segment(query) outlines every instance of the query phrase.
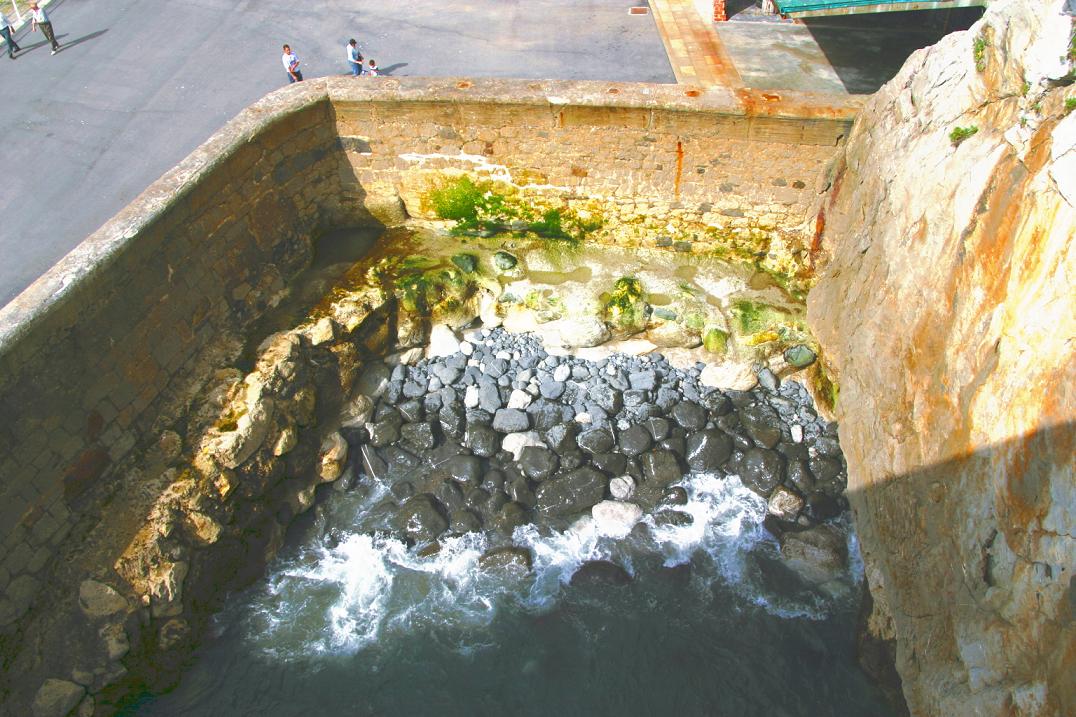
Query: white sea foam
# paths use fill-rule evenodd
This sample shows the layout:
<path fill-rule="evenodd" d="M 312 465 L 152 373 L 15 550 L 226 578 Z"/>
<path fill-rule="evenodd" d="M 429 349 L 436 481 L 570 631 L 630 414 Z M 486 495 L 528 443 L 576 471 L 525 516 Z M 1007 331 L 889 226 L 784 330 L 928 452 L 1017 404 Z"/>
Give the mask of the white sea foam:
<path fill-rule="evenodd" d="M 489 544 L 485 535 L 474 533 L 441 541 L 441 549 L 433 556 L 421 557 L 398 540 L 345 531 L 334 545 L 314 543 L 276 564 L 265 584 L 250 595 L 245 614 L 255 616 L 246 635 L 260 651 L 283 659 L 314 654 L 353 654 L 371 645 L 388 633 L 419 631 L 434 625 L 461 627 L 475 638 L 458 646 L 465 653 L 480 646 L 482 635 L 478 628 L 489 624 L 501 608 L 508 606 L 539 612 L 553 608 L 577 567 L 590 560 L 612 560 L 634 573 L 634 562 L 646 552 L 658 555 L 667 567 L 700 560 L 713 566 L 708 579 L 723 581 L 747 602 L 782 617 L 823 618 L 829 613 L 834 597 L 814 591 L 791 595 L 773 594 L 761 577 L 757 555 L 776 556 L 776 545 L 762 526 L 766 503 L 736 479 L 696 473 L 684 482 L 689 501 L 675 508 L 692 516 L 688 525 L 659 525 L 651 515 L 643 519 L 650 529 L 650 541 L 633 536 L 622 540 L 602 534 L 591 519 L 582 519 L 562 533 L 527 525 L 516 529 L 512 541 L 532 551 L 533 573 L 525 577 L 486 573 L 477 564 Z M 383 497 L 385 491 L 379 491 L 350 510 L 365 511 Z"/>

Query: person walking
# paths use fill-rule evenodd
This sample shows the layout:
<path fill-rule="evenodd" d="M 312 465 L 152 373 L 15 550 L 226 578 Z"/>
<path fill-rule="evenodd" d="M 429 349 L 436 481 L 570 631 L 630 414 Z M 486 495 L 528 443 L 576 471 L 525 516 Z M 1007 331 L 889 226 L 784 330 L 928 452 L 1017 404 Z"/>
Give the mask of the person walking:
<path fill-rule="evenodd" d="M 301 82 L 303 79 L 302 73 L 299 69 L 300 61 L 297 55 L 291 49 L 286 43 L 283 47 L 282 63 L 288 73 L 289 83 Z"/>
<path fill-rule="evenodd" d="M 53 26 L 45 10 L 39 6 L 37 2 L 30 2 L 30 13 L 32 21 L 32 30 L 40 29 L 52 46 L 52 50 L 51 54 L 54 55 L 59 51 L 60 45 L 56 40 Z"/>
<path fill-rule="evenodd" d="M 5 41 L 9 58 L 13 60 L 16 59 L 14 53 L 21 50 L 15 41 L 12 33 L 13 27 L 4 13 L 0 11 L 0 35 Z"/>
<path fill-rule="evenodd" d="M 346 46 L 347 59 L 352 76 L 359 77 L 363 72 L 363 57 L 360 53 L 355 39 L 351 39 Z"/>

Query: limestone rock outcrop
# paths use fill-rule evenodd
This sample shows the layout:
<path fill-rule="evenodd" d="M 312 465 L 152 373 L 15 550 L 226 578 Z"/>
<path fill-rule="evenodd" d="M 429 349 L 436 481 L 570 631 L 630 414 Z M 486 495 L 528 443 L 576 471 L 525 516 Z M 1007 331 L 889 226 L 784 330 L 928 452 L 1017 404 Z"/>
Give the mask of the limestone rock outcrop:
<path fill-rule="evenodd" d="M 1073 22 L 1062 0 L 1000 0 L 974 26 L 912 55 L 899 74 L 867 103 L 830 175 L 828 191 L 814 221 L 821 277 L 809 300 L 809 318 L 839 389 L 840 438 L 849 464 L 849 489 L 875 606 L 871 629 L 896 638 L 896 659 L 909 709 L 916 715 L 1059 715 L 1076 713 L 1074 598 L 1076 475 L 1076 304 L 1072 281 L 1076 273 L 1076 115 L 1073 111 Z"/>

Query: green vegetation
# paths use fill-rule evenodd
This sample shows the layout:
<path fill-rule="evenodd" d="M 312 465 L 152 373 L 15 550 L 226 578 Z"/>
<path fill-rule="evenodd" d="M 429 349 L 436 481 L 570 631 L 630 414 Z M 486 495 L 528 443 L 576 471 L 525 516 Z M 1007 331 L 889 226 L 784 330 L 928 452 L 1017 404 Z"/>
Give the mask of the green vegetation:
<path fill-rule="evenodd" d="M 478 260 L 475 255 L 467 253 L 460 253 L 452 256 L 451 260 L 453 264 L 465 273 L 474 273 L 478 267 Z"/>
<path fill-rule="evenodd" d="M 622 277 L 615 282 L 612 291 L 602 296 L 606 320 L 621 330 L 635 332 L 645 329 L 650 317 L 650 307 L 645 298 L 645 293 L 641 282 L 633 277 Z"/>
<path fill-rule="evenodd" d="M 490 181 L 476 181 L 466 175 L 447 181 L 427 195 L 428 204 L 439 218 L 456 222 L 453 232 L 461 234 L 530 233 L 550 241 L 573 243 L 581 242 L 589 234 L 601 228 L 601 220 L 583 218 L 569 210 L 557 208 L 540 208 L 506 191 L 509 187 Z"/>
<path fill-rule="evenodd" d="M 396 297 L 405 311 L 426 315 L 434 311 L 451 312 L 460 309 L 476 290 L 475 280 L 465 277 L 465 272 L 453 265 L 457 257 L 471 255 L 456 255 L 448 265 L 443 261 L 419 255 L 412 255 L 407 257 L 393 256 L 383 258 L 370 269 L 369 278 L 382 286 Z"/>
<path fill-rule="evenodd" d="M 703 346 L 709 352 L 718 355 L 723 355 L 727 352 L 729 335 L 727 332 L 717 328 L 710 328 L 705 334 L 703 340 Z"/>
<path fill-rule="evenodd" d="M 1031 86 L 1029 82 L 1025 80 L 1022 85 L 1021 95 L 1026 96 L 1030 90 Z"/>
<path fill-rule="evenodd" d="M 1065 99 L 1064 104 L 1064 112 L 1066 116 L 1073 111 L 1076 110 L 1076 97 L 1070 97 Z"/>
<path fill-rule="evenodd" d="M 956 127 L 949 133 L 949 139 L 954 147 L 958 146 L 966 139 L 976 134 L 979 130 L 977 126 L 972 125 L 968 127 Z"/>
<path fill-rule="evenodd" d="M 988 41 L 984 35 L 978 35 L 973 42 L 973 54 L 976 70 L 981 73 L 985 71 L 986 67 L 986 50 L 989 45 Z"/>

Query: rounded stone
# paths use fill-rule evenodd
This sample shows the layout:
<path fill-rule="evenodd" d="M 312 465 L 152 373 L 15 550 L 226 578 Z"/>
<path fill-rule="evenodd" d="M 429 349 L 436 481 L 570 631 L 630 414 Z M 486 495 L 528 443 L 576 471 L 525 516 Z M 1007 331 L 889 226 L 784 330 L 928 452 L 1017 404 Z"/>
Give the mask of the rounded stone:
<path fill-rule="evenodd" d="M 610 481 L 609 488 L 610 494 L 614 499 L 623 501 L 629 499 L 634 495 L 635 489 L 635 481 L 630 475 L 624 475 L 615 478 Z"/>

